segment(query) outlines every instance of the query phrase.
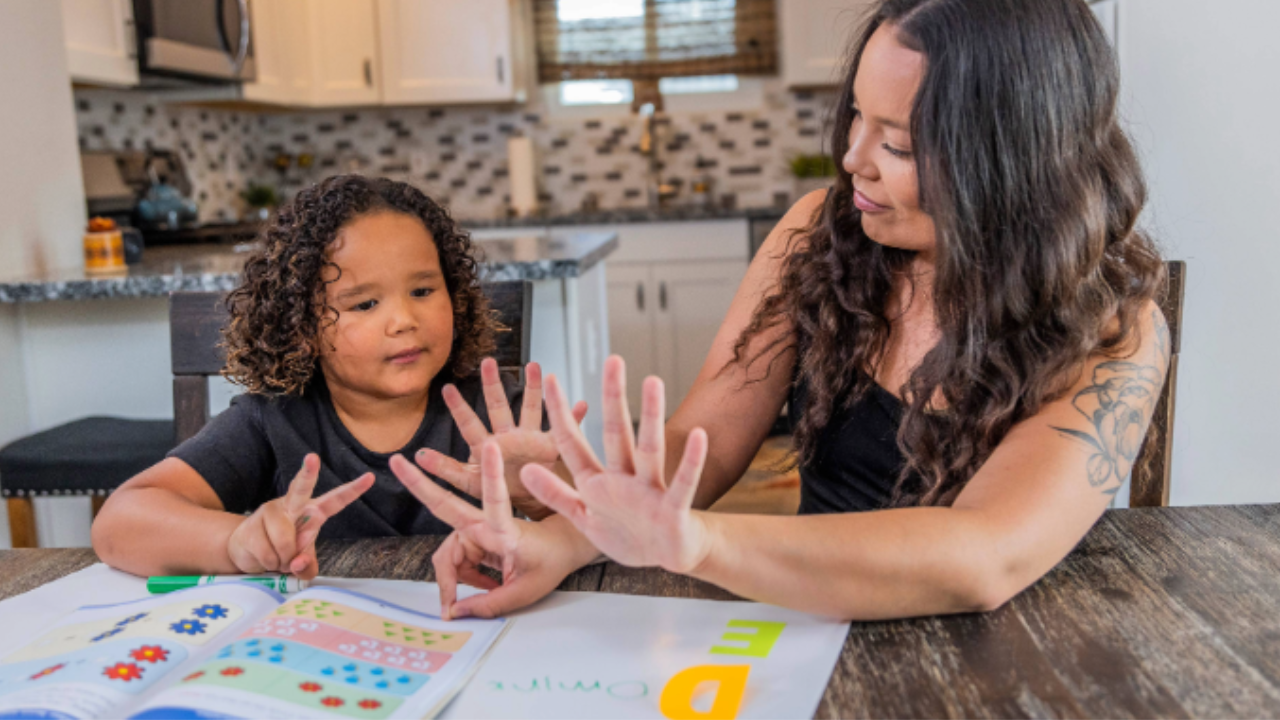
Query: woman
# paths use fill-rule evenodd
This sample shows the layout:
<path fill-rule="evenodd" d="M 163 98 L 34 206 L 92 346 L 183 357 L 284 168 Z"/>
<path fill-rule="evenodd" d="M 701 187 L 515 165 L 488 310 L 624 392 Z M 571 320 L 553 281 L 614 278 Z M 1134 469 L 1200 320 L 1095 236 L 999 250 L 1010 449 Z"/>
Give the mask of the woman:
<path fill-rule="evenodd" d="M 497 447 L 482 453 L 487 518 L 398 462 L 398 477 L 456 530 L 435 557 L 446 612 L 489 616 L 530 603 L 600 552 L 626 565 L 655 565 L 706 580 L 747 598 L 844 618 L 875 619 L 995 609 L 1060 562 L 1090 528 L 1129 474 L 1164 380 L 1169 354 L 1166 325 L 1155 301 L 1164 284 L 1163 264 L 1152 243 L 1134 228 L 1145 197 L 1140 168 L 1116 117 L 1117 71 L 1104 35 L 1082 0 L 884 0 L 856 44 L 838 106 L 832 142 L 841 171 L 831 191 L 807 195 L 790 210 L 752 264 L 695 386 L 663 430 L 662 382 L 646 379 L 638 440 L 632 440 L 620 359 L 610 359 L 605 372 L 605 463 L 597 461 L 575 427 L 558 384 L 548 380 L 548 403 L 555 436 L 576 488 L 531 465 L 520 474 L 528 491 L 559 514 L 537 525 L 510 519 Z M 800 461 L 803 500 L 797 518 L 702 513 L 742 475 L 787 400 Z M 456 580 L 492 590 L 454 604 Z M 504 569 L 501 588 L 475 570 L 478 563 Z M 429 468 L 449 479 L 461 471 L 443 461 Z"/>

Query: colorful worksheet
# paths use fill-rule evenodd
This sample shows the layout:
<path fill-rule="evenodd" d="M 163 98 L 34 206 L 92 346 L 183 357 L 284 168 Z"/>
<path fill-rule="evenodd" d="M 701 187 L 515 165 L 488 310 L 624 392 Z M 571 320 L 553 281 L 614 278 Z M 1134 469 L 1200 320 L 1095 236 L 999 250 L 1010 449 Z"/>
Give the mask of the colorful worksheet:
<path fill-rule="evenodd" d="M 435 716 L 461 688 L 508 626 L 505 620 L 467 620 L 450 622 L 347 589 L 313 588 L 288 599 L 261 586 L 234 583 L 207 586 L 123 604 L 79 608 L 29 644 L 0 660 L 0 718 L 86 718 L 109 717 L 156 718 L 418 718 Z"/>

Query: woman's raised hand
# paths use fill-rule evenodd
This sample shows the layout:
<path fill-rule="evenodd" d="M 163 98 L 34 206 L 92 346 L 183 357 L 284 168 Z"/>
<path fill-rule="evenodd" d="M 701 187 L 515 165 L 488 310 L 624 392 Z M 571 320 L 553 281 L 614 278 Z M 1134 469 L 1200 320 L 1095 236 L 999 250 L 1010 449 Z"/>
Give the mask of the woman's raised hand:
<path fill-rule="evenodd" d="M 492 437 L 497 442 L 507 469 L 506 482 L 511 504 L 531 519 L 541 519 L 550 514 L 549 510 L 529 494 L 519 479 L 520 468 L 531 463 L 551 470 L 560 455 L 551 433 L 542 431 L 542 381 L 540 365 L 532 362 L 526 366 L 526 384 L 523 397 L 520 422 L 516 424 L 502 384 L 497 364 L 492 358 L 486 358 L 481 365 L 482 388 L 492 430 L 492 434 L 453 385 L 446 385 L 443 390 L 443 397 L 464 439 L 471 448 L 471 456 L 465 464 L 433 449 L 423 448 L 417 452 L 415 460 L 423 469 L 439 477 L 468 495 L 481 499 L 484 488 L 480 469 L 481 446 Z M 575 422 L 581 422 L 587 411 L 586 403 L 580 402 L 572 409 Z"/>
<path fill-rule="evenodd" d="M 554 375 L 547 378 L 547 399 L 552 431 L 561 455 L 573 477 L 575 489 L 541 465 L 526 465 L 520 474 L 527 488 L 538 500 L 564 517 L 601 551 L 619 563 L 631 566 L 658 566 L 673 572 L 689 573 L 705 560 L 711 544 L 707 526 L 691 506 L 707 454 L 707 435 L 700 427 L 690 432 L 679 466 L 668 484 L 665 478 L 664 391 L 662 380 L 649 376 L 642 387 L 642 412 L 638 436 L 633 435 L 625 388 L 625 365 L 621 358 L 612 355 L 606 362 L 604 372 L 604 435 L 605 465 L 598 461 L 571 415 L 565 396 Z"/>
<path fill-rule="evenodd" d="M 530 522 L 513 518 L 503 470 L 504 463 L 498 441 L 490 439 L 479 448 L 483 512 L 442 488 L 399 455 L 391 457 L 391 468 L 394 474 L 434 515 L 456 529 L 432 557 L 441 596 L 442 617 L 446 619 L 473 616 L 491 618 L 532 603 L 555 589 L 567 575 L 588 562 L 595 553 L 564 521 Z M 455 600 L 459 581 L 490 591 L 459 601 Z M 481 565 L 500 570 L 504 578 L 501 585 L 480 571 Z"/>

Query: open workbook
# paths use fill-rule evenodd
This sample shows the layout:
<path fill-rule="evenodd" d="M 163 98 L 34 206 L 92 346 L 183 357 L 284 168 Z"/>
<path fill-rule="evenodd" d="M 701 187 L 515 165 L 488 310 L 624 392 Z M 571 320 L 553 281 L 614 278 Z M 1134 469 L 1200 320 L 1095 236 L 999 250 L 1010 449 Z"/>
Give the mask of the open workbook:
<path fill-rule="evenodd" d="M 0 718 L 418 718 L 436 715 L 467 681 L 508 626 L 505 620 L 461 620 L 449 622 L 348 590 L 314 587 L 287 599 L 273 591 L 246 582 L 211 585 L 116 605 L 81 607 L 24 647 L 0 660 Z"/>

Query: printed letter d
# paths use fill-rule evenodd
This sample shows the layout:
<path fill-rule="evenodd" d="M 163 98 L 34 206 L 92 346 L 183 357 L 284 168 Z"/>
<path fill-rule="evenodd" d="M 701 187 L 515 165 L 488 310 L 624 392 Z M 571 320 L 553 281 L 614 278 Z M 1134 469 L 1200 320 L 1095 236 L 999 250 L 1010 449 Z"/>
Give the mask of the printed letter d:
<path fill-rule="evenodd" d="M 660 712 L 670 720 L 732 720 L 737 717 L 744 693 L 750 665 L 702 665 L 685 669 L 673 676 L 664 687 L 660 699 Z M 706 682 L 718 683 L 710 709 L 705 712 L 696 710 L 693 706 L 695 692 L 700 684 Z"/>

